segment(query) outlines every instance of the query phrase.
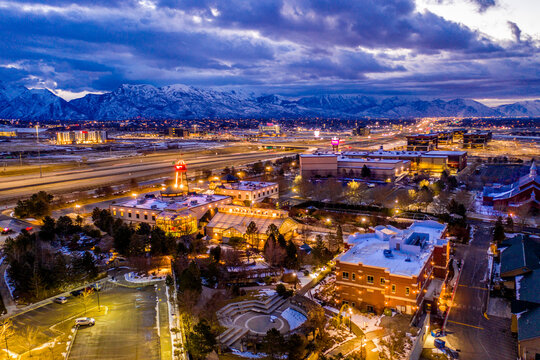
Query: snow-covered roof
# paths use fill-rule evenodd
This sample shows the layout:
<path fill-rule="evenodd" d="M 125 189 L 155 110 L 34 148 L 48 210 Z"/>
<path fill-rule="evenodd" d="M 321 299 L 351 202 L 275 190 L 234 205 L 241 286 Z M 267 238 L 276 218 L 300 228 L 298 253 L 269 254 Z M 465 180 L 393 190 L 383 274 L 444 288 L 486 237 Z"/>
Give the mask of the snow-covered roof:
<path fill-rule="evenodd" d="M 164 199 L 159 197 L 139 198 L 130 199 L 113 205 L 116 207 L 120 207 L 133 208 L 145 210 L 152 210 L 161 211 L 166 210 L 179 211 L 183 209 L 188 209 L 214 203 L 228 198 L 229 196 L 221 195 L 192 194 L 194 195 L 188 195 L 180 198 L 172 199 Z"/>
<path fill-rule="evenodd" d="M 446 224 L 441 224 L 434 221 L 433 220 L 414 222 L 408 229 L 402 230 L 389 226 L 376 226 L 375 232 L 366 234 L 358 234 L 350 235 L 347 241 L 349 244 L 353 245 L 351 249 L 337 257 L 337 261 L 356 264 L 360 263 L 364 265 L 383 268 L 387 269 L 392 274 L 410 276 L 417 276 L 420 272 L 429 258 L 434 245 L 441 245 L 445 244 L 447 240 L 441 238 L 446 228 Z M 390 240 L 403 240 L 402 243 L 408 246 L 416 246 L 416 244 L 410 244 L 405 241 L 415 235 L 422 238 L 423 242 L 422 246 L 418 246 L 418 252 L 414 253 L 392 249 L 392 257 L 386 257 L 383 250 L 390 250 Z"/>

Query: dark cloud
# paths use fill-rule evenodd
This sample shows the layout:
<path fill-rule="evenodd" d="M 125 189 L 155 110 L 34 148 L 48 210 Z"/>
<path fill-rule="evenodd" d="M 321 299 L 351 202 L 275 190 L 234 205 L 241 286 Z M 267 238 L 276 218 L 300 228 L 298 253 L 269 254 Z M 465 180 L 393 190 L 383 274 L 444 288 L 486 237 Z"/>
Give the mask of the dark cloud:
<path fill-rule="evenodd" d="M 507 21 L 507 23 L 512 33 L 516 42 L 521 42 L 521 30 L 516 23 L 509 21 Z"/>
<path fill-rule="evenodd" d="M 534 79 L 538 77 L 538 49 L 526 35 L 521 35 L 518 25 L 508 22 L 517 42 L 504 46 L 461 24 L 447 20 L 428 11 L 418 12 L 413 0 L 274 0 L 256 1 L 234 0 L 223 1 L 209 0 L 82 0 L 75 3 L 65 0 L 26 0 L 14 1 L 7 0 L 0 14 L 0 79 L 73 91 L 92 90 L 112 90 L 123 83 L 147 83 L 158 85 L 181 83 L 197 86 L 219 86 L 248 87 L 298 93 L 317 91 L 374 93 L 421 94 L 431 91 L 445 94 L 463 90 L 465 97 L 478 91 L 503 91 L 497 86 L 486 90 L 486 83 L 513 85 L 517 91 L 539 92 Z M 474 0 L 481 12 L 496 4 L 494 0 Z"/>

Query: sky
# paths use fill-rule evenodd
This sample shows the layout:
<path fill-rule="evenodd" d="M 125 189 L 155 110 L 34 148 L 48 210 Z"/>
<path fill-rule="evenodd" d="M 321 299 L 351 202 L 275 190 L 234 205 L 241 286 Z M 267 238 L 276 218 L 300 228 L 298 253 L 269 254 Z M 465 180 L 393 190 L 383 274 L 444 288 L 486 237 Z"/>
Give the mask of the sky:
<path fill-rule="evenodd" d="M 315 94 L 354 94 L 384 96 L 415 96 L 423 98 L 472 98 L 490 105 L 540 98 L 540 23 L 536 18 L 540 11 L 540 0 L 251 0 L 83 0 L 75 2 L 63 0 L 0 0 L 0 81 L 19 83 L 31 88 L 47 88 L 68 100 L 88 94 L 112 91 L 123 83 L 161 86 L 180 83 L 192 86 L 242 90 L 296 96 Z"/>

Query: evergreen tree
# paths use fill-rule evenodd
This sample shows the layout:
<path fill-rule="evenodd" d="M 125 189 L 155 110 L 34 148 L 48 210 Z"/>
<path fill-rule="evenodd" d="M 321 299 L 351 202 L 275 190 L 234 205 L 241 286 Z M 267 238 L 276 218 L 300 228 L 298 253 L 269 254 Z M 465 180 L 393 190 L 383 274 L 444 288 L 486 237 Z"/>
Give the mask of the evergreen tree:
<path fill-rule="evenodd" d="M 263 351 L 268 355 L 268 359 L 275 360 L 280 359 L 285 351 L 285 340 L 282 334 L 281 334 L 276 328 L 269 329 L 263 339 L 262 343 Z"/>
<path fill-rule="evenodd" d="M 366 178 L 370 178 L 371 176 L 371 170 L 365 165 L 364 164 L 361 170 L 361 177 Z"/>
<path fill-rule="evenodd" d="M 297 269 L 298 267 L 298 260 L 297 249 L 295 245 L 292 241 L 293 240 L 289 240 L 287 243 L 286 250 L 286 266 L 291 269 Z"/>
<path fill-rule="evenodd" d="M 197 324 L 193 328 L 193 330 L 188 333 L 186 346 L 188 351 L 194 359 L 199 360 L 205 359 L 208 354 L 213 351 L 217 343 L 215 336 L 211 330 L 211 326 L 207 324 L 206 320 L 203 319 Z"/>
<path fill-rule="evenodd" d="M 179 289 L 182 292 L 189 290 L 195 291 L 199 293 L 202 291 L 202 283 L 199 269 L 196 263 L 193 260 L 186 269 L 184 269 L 180 275 L 178 283 Z"/>
<path fill-rule="evenodd" d="M 493 232 L 493 242 L 497 244 L 500 244 L 505 238 L 505 232 L 502 217 L 499 216 L 495 225 Z"/>
<path fill-rule="evenodd" d="M 53 241 L 55 236 L 56 230 L 56 224 L 54 219 L 48 216 L 46 216 L 43 220 L 43 224 L 40 229 L 39 234 L 40 239 L 47 242 Z"/>

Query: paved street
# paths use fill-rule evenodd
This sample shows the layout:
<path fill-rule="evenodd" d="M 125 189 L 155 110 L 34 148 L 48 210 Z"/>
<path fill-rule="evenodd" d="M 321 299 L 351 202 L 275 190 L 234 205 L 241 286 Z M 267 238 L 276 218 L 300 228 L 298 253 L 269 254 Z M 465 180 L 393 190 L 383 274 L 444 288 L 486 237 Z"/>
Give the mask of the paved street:
<path fill-rule="evenodd" d="M 473 240 L 470 245 L 458 245 L 456 255 L 457 259 L 464 259 L 464 264 L 458 287 L 455 294 L 454 303 L 448 319 L 446 340 L 450 347 L 461 350 L 460 359 L 468 360 L 485 359 L 517 359 L 517 344 L 510 331 L 510 319 L 492 316 L 486 319 L 483 314 L 488 293 L 486 288 L 487 256 L 487 249 L 491 238 L 490 227 L 483 225 L 475 225 L 477 230 Z"/>

